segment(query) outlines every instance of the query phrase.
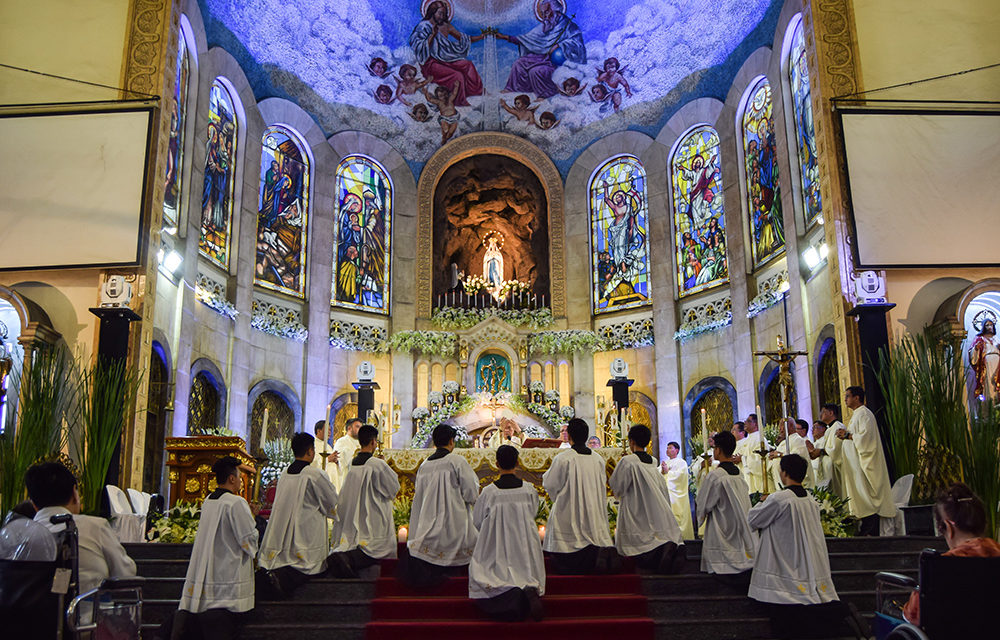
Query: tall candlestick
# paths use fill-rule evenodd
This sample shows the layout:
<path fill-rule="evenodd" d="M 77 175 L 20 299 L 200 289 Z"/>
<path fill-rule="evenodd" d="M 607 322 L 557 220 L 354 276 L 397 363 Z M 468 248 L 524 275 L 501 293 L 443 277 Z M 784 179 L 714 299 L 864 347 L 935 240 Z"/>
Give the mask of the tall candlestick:
<path fill-rule="evenodd" d="M 261 428 L 259 443 L 259 449 L 263 452 L 266 436 L 269 417 L 269 412 L 267 407 L 264 408 L 262 427 Z"/>
<path fill-rule="evenodd" d="M 709 453 L 707 444 L 708 436 L 707 424 L 706 409 L 702 407 L 701 412 L 702 433 L 703 445 L 703 450 L 705 454 Z"/>

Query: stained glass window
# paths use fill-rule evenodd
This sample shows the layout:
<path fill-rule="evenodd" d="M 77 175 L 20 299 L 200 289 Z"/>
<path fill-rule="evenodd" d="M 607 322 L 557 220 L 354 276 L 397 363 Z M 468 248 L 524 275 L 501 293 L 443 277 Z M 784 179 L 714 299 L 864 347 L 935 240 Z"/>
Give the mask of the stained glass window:
<path fill-rule="evenodd" d="M 347 308 L 384 313 L 388 313 L 391 258 L 392 185 L 384 169 L 372 159 L 359 155 L 351 155 L 342 161 L 337 171 L 336 194 L 337 211 L 336 222 L 336 256 L 332 288 L 332 304 Z"/>
<path fill-rule="evenodd" d="M 233 201 L 235 185 L 235 166 L 238 123 L 235 116 L 234 99 L 220 77 L 215 79 L 211 87 L 209 98 L 209 119 L 206 144 L 206 159 L 201 207 L 201 228 L 199 242 L 199 251 L 214 263 L 224 269 L 228 269 L 231 243 Z"/>
<path fill-rule="evenodd" d="M 752 262 L 755 269 L 783 251 L 785 241 L 779 189 L 775 139 L 772 115 L 772 93 L 767 78 L 761 77 L 749 93 L 742 117 L 742 138 L 744 154 L 744 166 L 748 203 Z"/>
<path fill-rule="evenodd" d="M 643 306 L 650 303 L 648 251 L 648 215 L 645 171 L 636 157 L 624 155 L 609 159 L 596 171 L 590 185 L 591 242 L 593 282 L 592 297 L 595 314 Z"/>
<path fill-rule="evenodd" d="M 810 88 L 810 83 L 801 16 L 794 23 L 788 63 L 788 73 L 792 99 L 796 143 L 801 174 L 801 184 L 803 195 L 803 211 L 804 221 L 807 227 L 818 221 L 822 221 L 822 204 Z"/>
<path fill-rule="evenodd" d="M 188 435 L 196 435 L 205 433 L 218 426 L 217 420 L 219 393 L 209 373 L 202 371 L 195 376 L 192 382 L 189 399 L 188 424 Z"/>
<path fill-rule="evenodd" d="M 163 215 L 162 228 L 171 233 L 175 233 L 179 222 L 178 213 L 181 199 L 184 133 L 188 89 L 191 63 L 184 32 L 183 24 L 178 39 L 178 51 L 176 61 L 175 89 L 171 101 L 170 128 L 167 160 L 166 164 Z"/>
<path fill-rule="evenodd" d="M 696 438 L 700 438 L 701 430 L 701 409 L 706 409 L 705 420 L 708 433 L 712 434 L 725 430 L 730 430 L 734 422 L 733 408 L 731 399 L 725 390 L 716 387 L 708 390 L 695 402 L 691 409 L 689 416 L 692 432 Z"/>
<path fill-rule="evenodd" d="M 266 129 L 262 139 L 255 262 L 255 283 L 266 288 L 300 297 L 305 296 L 306 252 L 309 206 L 310 165 L 304 151 L 305 143 L 297 133 L 281 124 Z"/>
<path fill-rule="evenodd" d="M 728 281 L 728 272 L 725 238 L 724 203 L 721 174 L 720 144 L 717 132 L 709 125 L 699 125 L 685 135 L 678 144 L 671 163 L 678 291 L 681 297 L 705 290 Z"/>
<path fill-rule="evenodd" d="M 289 439 L 295 434 L 295 418 L 294 413 L 283 396 L 275 391 L 263 391 L 255 400 L 251 410 L 250 425 L 250 446 L 256 456 L 264 452 L 260 447 L 262 442 L 261 433 L 266 419 L 266 431 L 264 437 L 265 441 L 280 439 Z"/>

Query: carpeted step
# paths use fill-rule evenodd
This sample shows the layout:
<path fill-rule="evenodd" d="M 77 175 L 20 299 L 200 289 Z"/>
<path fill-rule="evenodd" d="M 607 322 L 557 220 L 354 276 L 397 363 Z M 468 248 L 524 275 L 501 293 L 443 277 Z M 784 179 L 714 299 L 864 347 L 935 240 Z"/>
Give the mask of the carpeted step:
<path fill-rule="evenodd" d="M 484 619 L 470 598 L 464 597 L 410 598 L 402 597 L 377 598 L 372 601 L 372 619 L 380 621 L 398 620 L 459 619 Z M 596 596 L 589 595 L 547 596 L 542 597 L 546 619 L 577 618 L 597 612 L 604 616 L 621 618 L 628 617 L 647 617 L 646 597 L 637 595 L 618 595 Z"/>
<path fill-rule="evenodd" d="M 586 594 L 593 595 L 631 595 L 640 593 L 641 584 L 639 576 L 634 574 L 618 574 L 601 576 L 562 576 L 558 575 L 546 576 L 546 594 L 553 596 Z M 391 577 L 381 577 L 376 582 L 376 598 L 399 597 L 468 597 L 468 577 L 451 577 L 438 589 L 432 592 L 425 589 L 414 590 L 405 584 Z"/>
<path fill-rule="evenodd" d="M 648 618 L 577 618 L 572 620 L 558 619 L 512 624 L 504 624 L 482 621 L 375 621 L 367 624 L 366 640 L 398 640 L 402 638 L 409 640 L 508 640 L 514 636 L 519 640 L 546 640 L 571 638 L 575 640 L 605 640 L 610 637 L 625 638 L 631 640 L 652 639 L 654 632 L 654 622 Z"/>
<path fill-rule="evenodd" d="M 665 623 L 657 623 L 655 635 L 656 640 L 740 640 L 763 639 L 771 636 L 770 618 L 756 615 L 736 619 L 729 616 L 727 612 L 721 612 L 717 615 L 706 618 L 682 620 L 683 619 L 671 620 Z"/>

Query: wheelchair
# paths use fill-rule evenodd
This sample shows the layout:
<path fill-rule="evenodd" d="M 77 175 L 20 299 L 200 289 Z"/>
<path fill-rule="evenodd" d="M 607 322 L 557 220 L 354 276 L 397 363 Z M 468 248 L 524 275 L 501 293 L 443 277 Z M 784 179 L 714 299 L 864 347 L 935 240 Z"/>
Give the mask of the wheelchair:
<path fill-rule="evenodd" d="M 906 622 L 899 613 L 900 602 L 894 598 L 901 596 L 903 603 L 919 583 L 909 577 L 889 572 L 881 572 L 876 575 L 876 616 L 874 622 L 876 637 L 888 640 L 940 640 L 990 638 L 997 637 L 995 608 L 1000 600 L 1000 558 L 974 558 L 945 556 L 932 548 L 921 551 L 919 562 L 920 627 Z"/>

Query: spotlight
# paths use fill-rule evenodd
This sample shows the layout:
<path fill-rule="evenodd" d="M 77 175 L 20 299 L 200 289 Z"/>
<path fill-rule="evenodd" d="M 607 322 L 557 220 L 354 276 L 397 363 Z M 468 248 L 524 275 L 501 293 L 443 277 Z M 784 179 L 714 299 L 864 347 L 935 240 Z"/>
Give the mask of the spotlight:
<path fill-rule="evenodd" d="M 821 259 L 826 259 L 828 255 L 829 251 L 828 250 L 828 246 L 826 242 L 823 242 L 819 248 L 819 254 Z"/>
<path fill-rule="evenodd" d="M 180 253 L 175 250 L 170 250 L 162 260 L 162 264 L 165 270 L 171 274 L 176 274 L 182 263 L 183 259 Z"/>
<path fill-rule="evenodd" d="M 811 270 L 815 269 L 818 266 L 822 259 L 819 251 L 813 246 L 809 246 L 802 254 L 802 257 L 807 267 Z"/>
<path fill-rule="evenodd" d="M 783 280 L 779 286 L 778 290 L 782 293 L 787 293 L 790 289 L 790 284 L 787 280 Z"/>

